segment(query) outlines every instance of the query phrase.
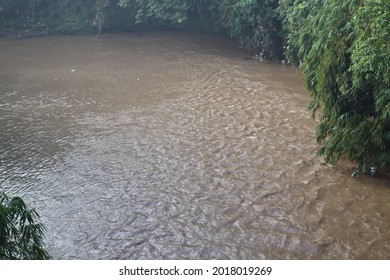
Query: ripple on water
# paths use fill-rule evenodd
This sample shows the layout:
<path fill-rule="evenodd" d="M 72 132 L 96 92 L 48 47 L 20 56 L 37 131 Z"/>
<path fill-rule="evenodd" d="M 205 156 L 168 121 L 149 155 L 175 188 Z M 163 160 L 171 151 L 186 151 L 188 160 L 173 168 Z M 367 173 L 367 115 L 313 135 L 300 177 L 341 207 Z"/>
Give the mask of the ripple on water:
<path fill-rule="evenodd" d="M 315 156 L 315 123 L 306 108 L 309 101 L 300 81 L 300 74 L 287 67 L 239 59 L 245 55 L 232 42 L 203 35 L 187 35 L 179 33 L 160 33 L 141 36 L 119 35 L 100 36 L 98 41 L 91 37 L 57 37 L 12 41 L 1 50 L 0 59 L 10 66 L 0 69 L 2 80 L 0 108 L 1 136 L 0 157 L 1 187 L 11 193 L 23 196 L 38 210 L 48 228 L 46 241 L 49 250 L 57 259 L 300 259 L 347 258 L 388 259 L 390 250 L 388 213 L 390 192 L 387 176 L 375 178 L 366 177 L 350 178 L 350 167 L 343 165 L 333 168 L 323 166 Z M 49 53 L 44 51 L 47 44 L 51 45 Z"/>

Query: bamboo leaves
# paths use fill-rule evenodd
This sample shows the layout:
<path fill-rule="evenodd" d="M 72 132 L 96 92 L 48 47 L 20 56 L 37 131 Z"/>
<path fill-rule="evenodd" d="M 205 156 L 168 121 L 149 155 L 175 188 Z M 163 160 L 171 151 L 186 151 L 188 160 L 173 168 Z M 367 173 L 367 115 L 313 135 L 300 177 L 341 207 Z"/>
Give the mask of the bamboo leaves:
<path fill-rule="evenodd" d="M 390 45 L 390 28 L 389 24 L 390 14 L 390 5 L 389 1 L 373 0 L 350 0 L 342 2 L 331 0 L 318 1 L 314 0 L 306 1 L 297 1 L 287 10 L 292 11 L 285 21 L 285 27 L 295 29 L 289 34 L 288 42 L 290 51 L 285 54 L 297 56 L 290 58 L 294 61 L 303 60 L 303 72 L 306 87 L 313 98 L 310 107 L 315 112 L 321 110 L 321 122 L 317 129 L 317 140 L 322 146 L 317 153 L 324 158 L 327 163 L 335 164 L 343 157 L 358 163 L 357 173 L 368 172 L 371 166 L 389 167 L 390 149 L 389 135 L 390 129 L 390 73 L 389 69 Z M 315 8 L 309 11 L 304 9 L 309 6 Z M 294 24 L 293 19 L 298 19 L 299 25 Z M 299 52 L 291 52 L 295 49 L 299 49 Z"/>
<path fill-rule="evenodd" d="M 45 229 L 44 225 L 39 222 L 39 214 L 33 209 L 28 210 L 22 198 L 14 197 L 11 199 L 2 192 L 0 195 L 0 259 L 22 259 L 26 260 L 31 259 L 49 259 L 51 258 L 47 251 L 43 248 L 44 244 L 43 240 Z"/>

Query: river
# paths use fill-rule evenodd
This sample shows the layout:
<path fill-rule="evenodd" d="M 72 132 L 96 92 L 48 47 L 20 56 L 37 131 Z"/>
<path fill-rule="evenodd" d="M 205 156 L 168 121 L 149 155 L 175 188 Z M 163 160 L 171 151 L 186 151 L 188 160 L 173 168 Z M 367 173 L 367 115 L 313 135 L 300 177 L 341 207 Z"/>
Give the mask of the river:
<path fill-rule="evenodd" d="M 0 39 L 0 188 L 11 196 L 19 195 L 38 211 L 46 228 L 45 246 L 55 259 L 390 259 L 390 175 L 350 177 L 354 165 L 344 162 L 335 167 L 324 165 L 316 155 L 315 128 L 317 124 L 307 109 L 310 97 L 303 87 L 301 73 L 288 66 L 245 59 L 249 55 L 233 41 L 204 34 L 189 34 L 177 32 L 100 35 L 98 36 L 59 36 L 18 40 Z"/>

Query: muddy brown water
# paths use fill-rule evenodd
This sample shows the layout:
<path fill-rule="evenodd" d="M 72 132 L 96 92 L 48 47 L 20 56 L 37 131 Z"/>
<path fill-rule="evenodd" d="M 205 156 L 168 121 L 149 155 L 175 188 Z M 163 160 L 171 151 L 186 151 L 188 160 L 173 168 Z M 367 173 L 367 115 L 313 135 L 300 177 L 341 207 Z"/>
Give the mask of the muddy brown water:
<path fill-rule="evenodd" d="M 97 38 L 62 36 L 20 40 L 0 39 L 0 176 L 1 189 L 12 195 L 22 196 L 40 213 L 47 228 L 46 247 L 55 259 L 390 259 L 390 181 L 388 175 L 350 177 L 352 165 L 344 163 L 336 167 L 324 166 L 315 155 L 315 122 L 306 108 L 310 98 L 303 88 L 301 74 L 286 66 L 242 59 L 248 55 L 232 41 L 206 35 L 168 32 L 136 35 L 105 35 Z"/>

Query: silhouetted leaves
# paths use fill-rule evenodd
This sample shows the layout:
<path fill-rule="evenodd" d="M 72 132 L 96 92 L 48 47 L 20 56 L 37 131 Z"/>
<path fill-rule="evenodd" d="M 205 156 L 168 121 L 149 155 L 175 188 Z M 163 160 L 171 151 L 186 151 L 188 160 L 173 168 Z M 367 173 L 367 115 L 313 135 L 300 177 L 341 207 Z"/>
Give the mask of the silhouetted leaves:
<path fill-rule="evenodd" d="M 44 225 L 39 222 L 39 214 L 33 209 L 28 209 L 22 199 L 18 197 L 14 197 L 11 199 L 3 193 L 0 196 L 0 259 L 6 259 L 13 260 L 22 259 L 26 260 L 33 259 L 51 259 L 51 258 L 47 251 L 43 248 L 44 244 L 43 240 L 45 229 Z"/>

